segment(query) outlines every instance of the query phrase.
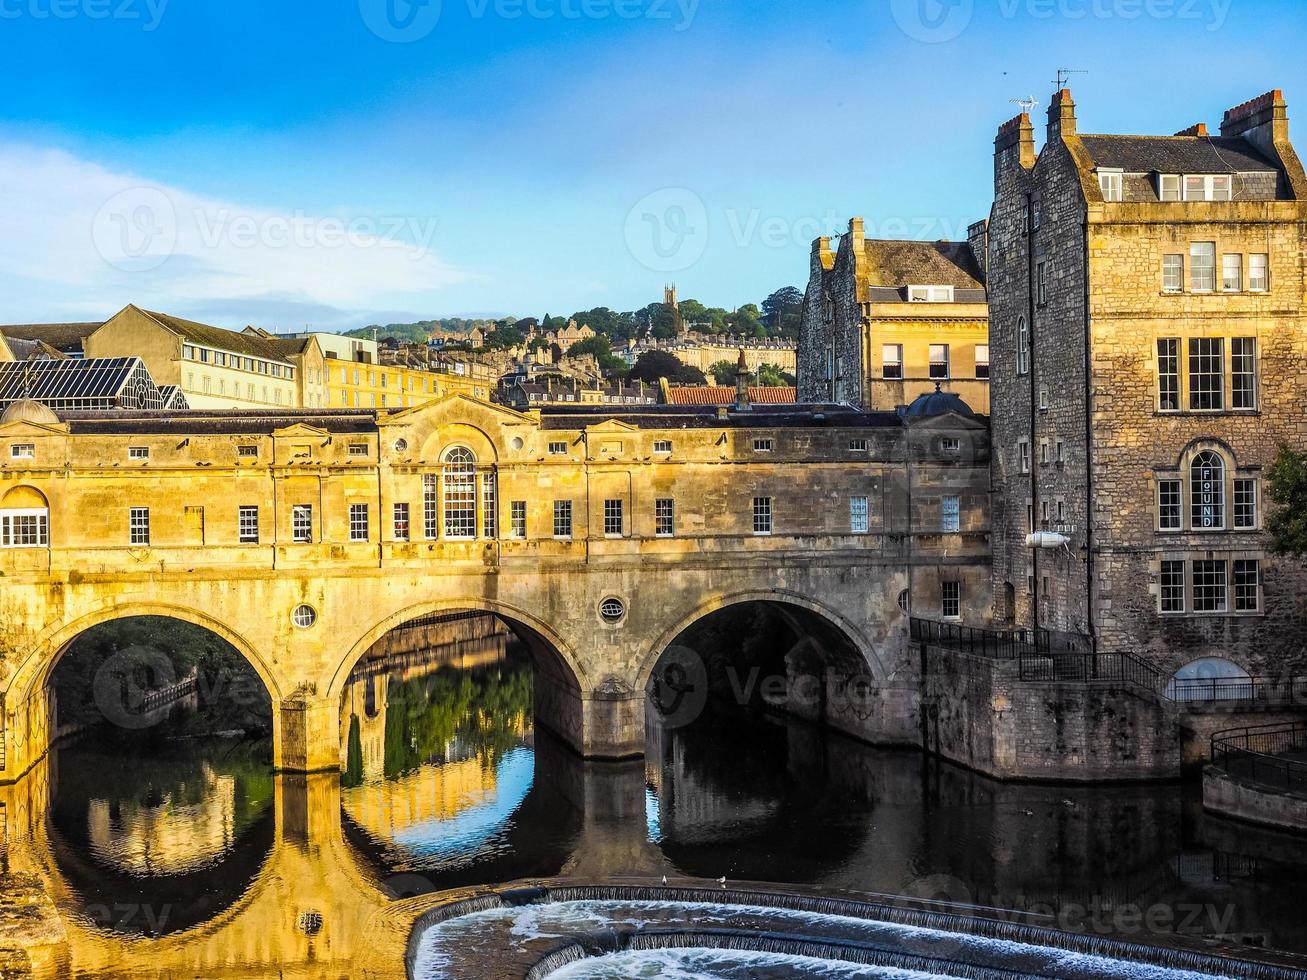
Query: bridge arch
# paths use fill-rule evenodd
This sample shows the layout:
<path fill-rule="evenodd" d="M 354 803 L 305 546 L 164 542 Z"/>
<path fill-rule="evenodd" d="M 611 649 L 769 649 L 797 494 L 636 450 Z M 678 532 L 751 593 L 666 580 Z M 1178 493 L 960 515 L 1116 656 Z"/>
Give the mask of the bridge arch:
<path fill-rule="evenodd" d="M 207 630 L 227 642 L 237 650 L 258 675 L 274 705 L 283 697 L 283 688 L 270 664 L 247 638 L 221 621 L 195 608 L 147 601 L 125 603 L 108 602 L 71 621 L 49 629 L 37 640 L 28 656 L 19 664 L 9 689 L 17 694 L 16 700 L 25 701 L 47 684 L 61 659 L 77 638 L 94 627 L 113 621 L 144 617 L 157 617 L 183 621 Z"/>
<path fill-rule="evenodd" d="M 392 630 L 413 621 L 427 616 L 466 611 L 496 615 L 516 630 L 524 641 L 539 639 L 548 645 L 560 666 L 565 668 L 571 680 L 579 690 L 590 690 L 590 679 L 571 647 L 551 626 L 527 611 L 511 604 L 482 597 L 432 600 L 415 603 L 390 614 L 363 634 L 336 663 L 326 694 L 329 700 L 337 700 L 344 695 L 345 686 L 352 671 L 374 644 Z"/>
<path fill-rule="evenodd" d="M 889 677 L 889 670 L 866 633 L 845 614 L 825 603 L 800 593 L 784 590 L 748 590 L 716 595 L 700 602 L 659 635 L 656 641 L 643 655 L 637 678 L 637 690 L 645 690 L 660 660 L 674 641 L 688 629 L 714 613 L 730 607 L 756 602 L 769 604 L 782 610 L 787 606 L 800 608 L 819 617 L 843 634 L 855 650 L 873 679 L 883 681 Z"/>

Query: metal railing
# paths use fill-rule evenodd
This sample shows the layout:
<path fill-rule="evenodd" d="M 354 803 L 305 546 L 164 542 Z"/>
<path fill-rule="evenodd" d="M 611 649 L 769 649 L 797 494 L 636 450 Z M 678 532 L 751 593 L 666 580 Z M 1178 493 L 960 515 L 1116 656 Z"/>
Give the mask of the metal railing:
<path fill-rule="evenodd" d="M 196 692 L 198 688 L 197 674 L 193 673 L 187 677 L 170 685 L 150 691 L 142 696 L 139 710 L 140 714 L 147 714 L 172 704 Z"/>
<path fill-rule="evenodd" d="M 1233 776 L 1284 792 L 1307 792 L 1307 721 L 1282 724 L 1228 729 L 1211 735 L 1211 755 L 1213 766 Z M 1302 758 L 1292 758 L 1296 752 Z"/>
<path fill-rule="evenodd" d="M 1019 630 L 1005 631 L 968 627 L 960 624 L 912 618 L 909 631 L 913 641 L 938 648 L 1017 663 L 1020 681 L 1088 683 L 1097 682 L 1118 683 L 1141 694 L 1182 705 L 1237 703 L 1271 707 L 1295 705 L 1307 707 L 1307 677 L 1238 677 L 1175 679 L 1151 663 L 1130 652 L 1094 653 L 1089 636 L 1048 630 Z"/>

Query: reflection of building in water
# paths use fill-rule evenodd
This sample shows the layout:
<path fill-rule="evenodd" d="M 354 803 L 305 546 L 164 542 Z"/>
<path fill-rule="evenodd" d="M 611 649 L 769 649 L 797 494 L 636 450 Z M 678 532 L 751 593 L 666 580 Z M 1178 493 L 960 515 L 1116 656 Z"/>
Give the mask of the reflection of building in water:
<path fill-rule="evenodd" d="M 207 865 L 232 845 L 236 832 L 235 816 L 237 781 L 232 775 L 215 773 L 206 763 L 200 772 L 204 784 L 196 802 L 182 802 L 171 792 L 164 792 L 159 799 L 116 801 L 97 799 L 88 800 L 88 828 L 91 845 L 98 858 L 121 870 L 136 875 L 168 875 L 184 873 Z"/>
<path fill-rule="evenodd" d="M 348 768 L 351 720 L 358 719 L 364 779 L 376 779 L 383 773 L 386 722 L 390 682 L 421 679 L 443 668 L 470 669 L 503 662 L 513 635 L 497 617 L 478 613 L 456 613 L 424 617 L 390 631 L 369 650 L 352 672 L 342 699 L 340 718 L 341 765 Z"/>

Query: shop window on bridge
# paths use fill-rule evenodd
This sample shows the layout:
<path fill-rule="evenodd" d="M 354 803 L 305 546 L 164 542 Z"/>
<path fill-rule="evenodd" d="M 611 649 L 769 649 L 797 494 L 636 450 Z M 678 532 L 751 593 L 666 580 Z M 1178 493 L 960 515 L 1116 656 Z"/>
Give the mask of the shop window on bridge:
<path fill-rule="evenodd" d="M 445 538 L 456 540 L 470 540 L 476 537 L 477 486 L 475 468 L 476 459 L 471 451 L 463 447 L 455 447 L 447 452 L 444 459 L 443 476 L 443 495 Z"/>
<path fill-rule="evenodd" d="M 49 526 L 48 509 L 7 509 L 0 511 L 0 547 L 11 548 L 45 547 L 49 545 Z"/>

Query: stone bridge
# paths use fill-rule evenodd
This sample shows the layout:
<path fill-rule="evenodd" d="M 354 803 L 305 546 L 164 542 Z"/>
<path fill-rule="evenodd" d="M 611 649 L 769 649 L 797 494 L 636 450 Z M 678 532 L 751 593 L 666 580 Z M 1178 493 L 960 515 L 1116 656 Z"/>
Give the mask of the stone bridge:
<path fill-rule="evenodd" d="M 0 748 L 0 782 L 15 780 L 44 756 L 53 727 L 50 678 L 63 652 L 91 626 L 135 616 L 167 616 L 204 627 L 232 644 L 256 670 L 273 702 L 275 765 L 289 771 L 335 770 L 340 764 L 340 703 L 352 668 L 389 630 L 423 617 L 455 610 L 494 613 L 523 638 L 536 664 L 538 719 L 586 757 L 623 758 L 644 753 L 645 689 L 660 658 L 682 632 L 718 609 L 754 600 L 779 604 L 818 630 L 837 629 L 857 656 L 828 664 L 824 685 L 862 678 L 877 709 L 853 725 L 865 737 L 908 742 L 915 733 L 916 669 L 905 643 L 907 608 L 938 616 L 942 600 L 972 619 L 987 610 L 987 444 L 982 423 L 954 414 L 915 419 L 836 407 L 720 410 L 579 408 L 523 414 L 457 396 L 400 413 L 355 412 L 57 416 L 34 403 L 17 403 L 0 419 Z M 941 494 L 960 500 L 957 528 L 938 527 Z"/>

